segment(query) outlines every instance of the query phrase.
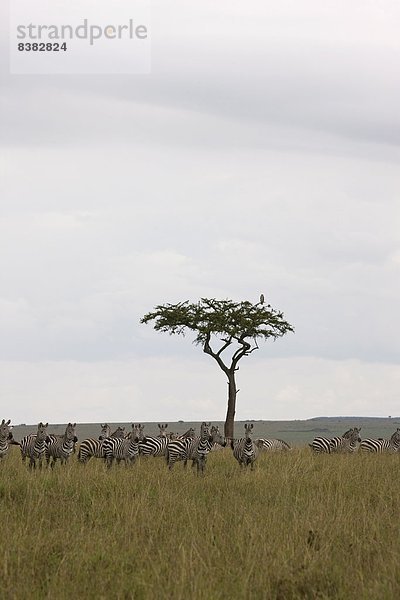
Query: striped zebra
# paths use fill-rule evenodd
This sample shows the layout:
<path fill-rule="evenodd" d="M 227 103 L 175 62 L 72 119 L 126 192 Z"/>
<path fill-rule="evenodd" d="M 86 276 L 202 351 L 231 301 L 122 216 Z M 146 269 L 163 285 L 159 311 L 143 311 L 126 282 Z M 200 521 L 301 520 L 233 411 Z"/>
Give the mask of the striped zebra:
<path fill-rule="evenodd" d="M 215 442 L 225 446 L 226 440 L 219 432 L 218 428 L 214 427 L 211 428 L 211 434 L 209 429 L 210 423 L 203 422 L 201 426 L 201 433 L 200 437 L 194 438 L 187 437 L 183 439 L 170 441 L 167 448 L 166 455 L 167 466 L 171 470 L 176 461 L 184 461 L 184 466 L 187 465 L 188 460 L 192 460 L 192 466 L 197 465 L 197 473 L 204 473 L 207 456 Z"/>
<path fill-rule="evenodd" d="M 336 437 L 332 438 L 319 437 L 315 438 L 309 446 L 315 454 L 325 453 L 329 453 L 337 451 L 336 448 L 338 448 L 343 444 L 348 444 L 342 441 L 347 439 L 353 435 L 353 429 L 350 429 L 341 436 Z M 349 443 L 349 451 L 351 451 L 350 447 L 351 445 Z M 355 428 L 358 432 L 357 428 Z"/>
<path fill-rule="evenodd" d="M 211 451 L 212 452 L 223 450 L 227 443 L 226 439 L 222 435 L 219 430 L 219 426 L 212 426 L 211 431 L 211 435 L 215 434 L 217 436 L 219 435 L 221 439 L 223 439 L 224 444 L 222 444 L 218 441 L 217 441 L 212 444 Z"/>
<path fill-rule="evenodd" d="M 192 467 L 197 466 L 197 474 L 203 475 L 205 468 L 208 455 L 216 445 L 222 447 L 226 446 L 226 441 L 220 432 L 218 426 L 212 426 L 209 436 L 205 432 L 209 430 L 210 423 L 203 423 L 199 442 L 197 444 L 193 444 L 191 448 L 188 456 L 192 461 Z M 187 461 L 186 460 L 184 464 L 185 466 Z"/>
<path fill-rule="evenodd" d="M 10 425 L 11 421 L 10 418 L 7 422 L 3 418 L 0 427 L 0 460 L 6 457 L 8 453 L 9 447 L 13 440 L 13 437 Z"/>
<path fill-rule="evenodd" d="M 360 449 L 365 452 L 381 453 L 386 452 L 391 453 L 400 452 L 400 428 L 397 428 L 396 432 L 393 434 L 389 440 L 380 438 L 376 439 L 363 439 L 360 445 Z"/>
<path fill-rule="evenodd" d="M 261 450 L 267 452 L 286 452 L 292 450 L 291 446 L 286 442 L 280 439 L 268 439 L 260 438 L 255 441 L 256 446 Z"/>
<path fill-rule="evenodd" d="M 132 424 L 131 438 L 108 438 L 103 441 L 104 452 L 108 468 L 111 468 L 114 458 L 118 463 L 122 460 L 124 460 L 125 464 L 134 463 L 139 455 L 139 442 L 147 441 L 143 434 L 144 426 L 141 424 Z"/>
<path fill-rule="evenodd" d="M 179 434 L 177 439 L 183 440 L 186 439 L 194 439 L 195 437 L 195 428 L 191 427 L 187 430 L 187 431 L 180 435 Z"/>
<path fill-rule="evenodd" d="M 103 442 L 109 438 L 124 438 L 125 434 L 125 428 L 119 427 L 112 433 L 109 425 L 102 425 L 102 427 L 100 435 L 98 439 L 90 438 L 83 440 L 79 447 L 78 460 L 81 464 L 86 464 L 92 457 L 105 459 L 104 446 Z"/>
<path fill-rule="evenodd" d="M 200 429 L 200 438 L 193 443 L 188 454 L 184 463 L 186 467 L 188 459 L 192 459 L 192 466 L 197 466 L 197 474 L 204 474 L 205 465 L 208 453 L 210 452 L 212 445 L 209 439 L 210 437 L 210 429 L 211 423 L 203 422 Z"/>
<path fill-rule="evenodd" d="M 51 443 L 63 438 L 65 434 L 48 434 L 46 444 L 47 444 Z M 75 434 L 73 441 L 73 448 L 72 453 L 75 454 L 76 452 L 76 444 L 78 440 L 77 436 Z M 33 435 L 35 434 L 30 434 Z"/>
<path fill-rule="evenodd" d="M 168 424 L 158 424 L 159 431 L 159 435 L 156 437 L 150 436 L 146 436 L 146 440 L 139 442 L 139 454 L 147 457 L 152 456 L 156 457 L 165 455 L 169 442 L 166 431 Z"/>
<path fill-rule="evenodd" d="M 42 468 L 42 461 L 45 455 L 46 443 L 48 439 L 47 431 L 48 423 L 44 424 L 41 421 L 38 425 L 37 434 L 30 434 L 21 439 L 20 445 L 21 455 L 24 464 L 27 457 L 30 459 L 29 464 L 29 468 L 36 468 L 36 458 L 39 462 L 39 468 Z"/>
<path fill-rule="evenodd" d="M 46 446 L 47 445 L 51 443 L 56 442 L 61 439 L 63 439 L 65 434 L 48 434 L 46 442 Z M 75 454 L 76 452 L 76 444 L 78 441 L 76 434 L 73 439 L 73 444 L 72 453 Z"/>
<path fill-rule="evenodd" d="M 74 446 L 77 440 L 75 432 L 76 423 L 68 423 L 64 435 L 60 436 L 50 435 L 47 437 L 45 453 L 48 466 L 52 458 L 51 466 L 53 469 L 58 458 L 62 464 L 65 464 L 74 450 Z"/>
<path fill-rule="evenodd" d="M 186 467 L 188 458 L 190 454 L 192 446 L 198 442 L 200 438 L 190 437 L 187 435 L 190 430 L 189 430 L 179 439 L 171 440 L 168 445 L 165 453 L 167 465 L 170 471 L 175 463 L 175 462 L 183 460 L 186 462 L 184 464 Z"/>
<path fill-rule="evenodd" d="M 347 431 L 343 436 L 331 438 L 330 443 L 331 448 L 330 453 L 353 453 L 357 451 L 360 445 L 361 439 L 359 434 L 362 429 L 356 427 Z"/>
<path fill-rule="evenodd" d="M 246 467 L 250 465 L 252 471 L 254 467 L 254 463 L 258 457 L 259 451 L 257 446 L 251 437 L 253 428 L 253 424 L 245 424 L 245 437 L 238 440 L 231 440 L 231 447 L 233 451 L 233 456 L 238 462 L 241 467 Z"/>
<path fill-rule="evenodd" d="M 99 440 L 106 438 L 111 436 L 111 428 L 109 424 L 105 423 L 106 424 L 101 424 L 101 432 L 99 438 Z"/>

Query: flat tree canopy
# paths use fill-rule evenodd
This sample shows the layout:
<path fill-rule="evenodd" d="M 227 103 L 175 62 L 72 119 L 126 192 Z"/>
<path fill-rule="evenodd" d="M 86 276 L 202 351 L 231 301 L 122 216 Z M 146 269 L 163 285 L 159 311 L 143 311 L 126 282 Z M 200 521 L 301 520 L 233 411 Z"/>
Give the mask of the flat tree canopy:
<path fill-rule="evenodd" d="M 226 375 L 228 380 L 228 407 L 225 425 L 225 436 L 233 438 L 233 431 L 237 392 L 235 378 L 235 373 L 238 369 L 238 362 L 243 358 L 259 348 L 258 344 L 259 340 L 275 339 L 284 335 L 288 332 L 294 332 L 294 327 L 284 320 L 283 313 L 274 309 L 269 305 L 264 305 L 264 296 L 261 295 L 259 303 L 254 304 L 248 301 L 235 302 L 231 300 L 222 300 L 202 298 L 196 303 L 186 301 L 175 304 L 167 304 L 156 306 L 153 311 L 145 314 L 140 323 L 148 323 L 154 320 L 154 329 L 165 333 L 181 335 L 192 331 L 195 335 L 194 343 L 201 346 L 204 352 L 213 357 Z"/>

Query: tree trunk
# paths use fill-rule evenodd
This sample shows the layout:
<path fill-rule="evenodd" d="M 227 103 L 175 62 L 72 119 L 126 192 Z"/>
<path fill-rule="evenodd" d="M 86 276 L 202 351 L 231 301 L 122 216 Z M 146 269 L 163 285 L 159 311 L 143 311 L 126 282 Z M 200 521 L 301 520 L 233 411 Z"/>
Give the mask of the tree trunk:
<path fill-rule="evenodd" d="M 235 374 L 233 370 L 228 373 L 228 404 L 224 432 L 225 437 L 232 439 L 234 436 L 234 422 L 236 403 L 236 398 L 237 392 L 235 378 Z"/>

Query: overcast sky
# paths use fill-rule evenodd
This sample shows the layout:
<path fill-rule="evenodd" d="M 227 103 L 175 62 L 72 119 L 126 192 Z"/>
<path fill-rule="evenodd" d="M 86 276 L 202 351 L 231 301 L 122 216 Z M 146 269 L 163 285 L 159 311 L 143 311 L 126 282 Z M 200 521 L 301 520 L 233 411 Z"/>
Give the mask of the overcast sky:
<path fill-rule="evenodd" d="M 210 297 L 257 301 L 261 291 L 297 330 L 245 358 L 238 373 L 237 419 L 291 419 L 327 415 L 400 415 L 400 327 L 398 313 L 400 290 L 400 35 L 400 5 L 397 0 L 358 0 L 210 1 L 152 1 L 152 71 L 151 75 L 19 76 L 8 74 L 6 15 L 2 7 L 0 281 L 0 417 L 20 422 L 176 420 L 225 419 L 227 385 L 222 371 L 187 338 L 170 338 L 138 323 L 142 315 L 157 304 Z"/>

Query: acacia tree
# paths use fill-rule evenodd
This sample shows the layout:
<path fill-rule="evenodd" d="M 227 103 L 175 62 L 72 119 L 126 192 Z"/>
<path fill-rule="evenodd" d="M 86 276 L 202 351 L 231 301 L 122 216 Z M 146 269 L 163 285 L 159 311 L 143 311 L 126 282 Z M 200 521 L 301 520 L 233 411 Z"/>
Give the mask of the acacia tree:
<path fill-rule="evenodd" d="M 248 301 L 235 302 L 231 300 L 222 300 L 202 298 L 196 303 L 183 302 L 175 304 L 167 304 L 156 306 L 153 311 L 144 315 L 140 322 L 147 323 L 154 321 L 154 330 L 172 334 L 184 335 L 188 330 L 195 333 L 194 343 L 202 347 L 203 351 L 214 359 L 225 374 L 228 381 L 228 404 L 224 432 L 226 437 L 233 438 L 237 394 L 236 379 L 236 373 L 239 361 L 259 348 L 257 341 L 280 337 L 295 330 L 283 317 L 283 313 L 276 310 L 264 304 L 264 297 L 260 296 L 260 303 L 254 304 Z"/>

